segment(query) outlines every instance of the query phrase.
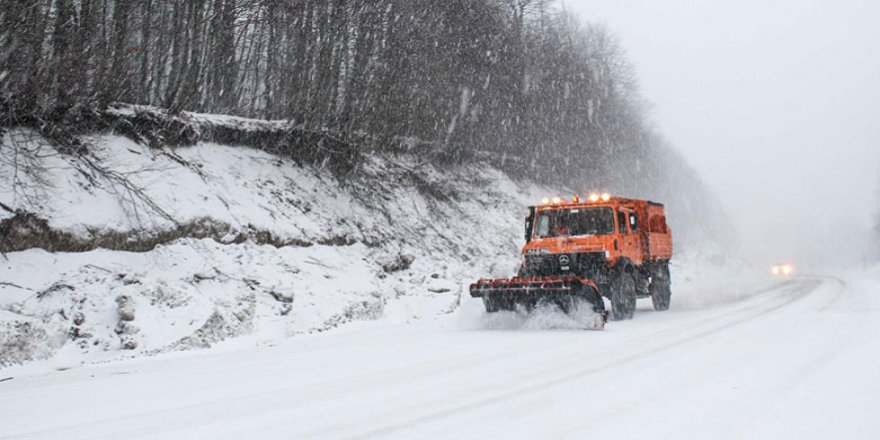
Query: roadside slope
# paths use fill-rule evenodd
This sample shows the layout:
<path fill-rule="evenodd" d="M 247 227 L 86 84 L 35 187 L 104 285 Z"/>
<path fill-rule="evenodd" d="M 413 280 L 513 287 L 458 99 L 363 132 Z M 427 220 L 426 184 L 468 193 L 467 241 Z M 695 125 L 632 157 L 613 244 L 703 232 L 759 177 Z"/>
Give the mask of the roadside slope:
<path fill-rule="evenodd" d="M 499 171 L 479 163 L 436 168 L 405 154 L 367 156 L 357 171 L 344 174 L 251 148 L 204 143 L 185 148 L 149 148 L 121 136 L 95 135 L 86 138 L 90 149 L 86 158 L 62 154 L 41 136 L 21 129 L 5 133 L 2 166 L 0 170 L 0 204 L 0 229 L 6 253 L 0 259 L 0 344 L 4 347 L 0 367 L 61 353 L 62 365 L 126 349 L 126 356 L 206 346 L 245 333 L 269 340 L 288 335 L 323 331 L 353 320 L 383 318 L 404 321 L 454 310 L 464 286 L 478 276 L 507 275 L 514 269 L 521 232 L 521 209 L 542 191 L 534 185 L 516 183 Z M 27 151 L 28 168 L 16 160 Z"/>

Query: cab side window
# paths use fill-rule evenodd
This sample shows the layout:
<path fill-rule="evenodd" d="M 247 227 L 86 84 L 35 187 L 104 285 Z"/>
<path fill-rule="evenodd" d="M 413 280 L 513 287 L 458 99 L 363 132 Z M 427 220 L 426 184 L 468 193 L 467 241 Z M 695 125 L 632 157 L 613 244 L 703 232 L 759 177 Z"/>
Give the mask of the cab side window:
<path fill-rule="evenodd" d="M 626 226 L 627 222 L 627 218 L 626 213 L 622 212 L 618 212 L 618 222 L 619 232 L 624 235 L 628 235 L 628 230 Z"/>
<path fill-rule="evenodd" d="M 629 216 L 629 222 L 631 230 L 635 233 L 638 232 L 638 219 L 636 214 L 632 212 Z"/>

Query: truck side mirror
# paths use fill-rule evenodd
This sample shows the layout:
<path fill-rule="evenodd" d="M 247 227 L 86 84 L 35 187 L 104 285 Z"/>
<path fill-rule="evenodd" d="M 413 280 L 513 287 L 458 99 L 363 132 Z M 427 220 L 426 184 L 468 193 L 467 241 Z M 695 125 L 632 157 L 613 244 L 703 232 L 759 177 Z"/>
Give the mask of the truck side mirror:
<path fill-rule="evenodd" d="M 528 243 L 530 242 L 533 232 L 534 225 L 535 209 L 534 207 L 529 207 L 529 211 L 525 220 L 525 242 Z"/>

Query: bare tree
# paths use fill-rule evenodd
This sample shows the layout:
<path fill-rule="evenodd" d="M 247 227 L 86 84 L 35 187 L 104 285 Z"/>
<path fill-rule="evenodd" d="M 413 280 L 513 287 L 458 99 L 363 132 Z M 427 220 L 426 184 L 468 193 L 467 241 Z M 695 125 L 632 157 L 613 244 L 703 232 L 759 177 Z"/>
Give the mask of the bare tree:
<path fill-rule="evenodd" d="M 491 159 L 510 170 L 553 181 L 582 182 L 598 185 L 624 177 L 650 181 L 633 162 L 661 176 L 664 151 L 652 137 L 633 72 L 614 36 L 602 26 L 582 26 L 548 0 L 173 0 L 5 0 L 0 12 L 0 100 L 6 110 L 4 126 L 65 111 L 74 106 L 100 109 L 116 101 L 163 106 L 175 113 L 186 110 L 292 120 L 305 131 L 327 134 L 365 149 L 396 149 L 416 145 L 448 160 L 465 160 L 475 154 Z"/>

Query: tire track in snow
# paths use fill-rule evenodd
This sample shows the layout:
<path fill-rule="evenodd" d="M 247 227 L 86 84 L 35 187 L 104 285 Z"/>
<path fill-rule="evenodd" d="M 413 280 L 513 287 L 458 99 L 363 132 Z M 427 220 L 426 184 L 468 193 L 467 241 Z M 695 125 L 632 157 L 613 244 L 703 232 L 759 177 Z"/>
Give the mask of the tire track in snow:
<path fill-rule="evenodd" d="M 196 426 L 221 425 L 231 419 L 251 419 L 295 414 L 296 409 L 314 404 L 307 399 L 291 404 L 289 398 L 292 392 L 302 396 L 311 394 L 324 399 L 376 389 L 387 388 L 389 383 L 400 382 L 403 375 L 410 381 L 423 380 L 446 372 L 453 366 L 460 375 L 463 369 L 478 371 L 489 364 L 503 364 L 506 360 L 521 356 L 516 343 L 504 348 L 511 351 L 490 351 L 474 359 L 473 353 L 464 353 L 441 361 L 429 360 L 406 364 L 390 370 L 371 371 L 336 382 L 328 380 L 310 384 L 306 387 L 296 386 L 277 388 L 269 392 L 253 393 L 226 399 L 179 406 L 156 411 L 145 411 L 124 416 L 31 432 L 18 435 L 54 437 L 63 432 L 67 438 L 85 438 L 96 437 L 91 428 L 102 427 L 125 433 L 131 438 L 156 436 L 157 430 L 183 432 Z M 358 436 L 372 436 L 392 433 L 414 426 L 554 386 L 671 348 L 722 330 L 727 327 L 769 313 L 799 298 L 799 294 L 816 287 L 795 282 L 787 282 L 766 293 L 779 293 L 768 297 L 758 293 L 733 304 L 737 307 L 694 320 L 689 320 L 664 329 L 622 339 L 618 343 L 622 345 L 650 344 L 647 350 L 642 350 L 585 368 L 581 362 L 576 369 L 560 375 L 558 365 L 571 365 L 574 361 L 596 360 L 581 353 L 552 359 L 557 362 L 551 366 L 543 365 L 513 377 L 503 377 L 503 383 L 485 383 L 472 394 L 485 397 L 451 407 L 441 408 L 395 423 L 369 430 Z M 335 424 L 328 429 L 306 434 L 305 436 L 335 436 L 358 429 L 359 423 Z M 570 346 L 571 340 L 567 339 L 556 344 L 545 344 L 537 348 L 543 353 L 553 353 Z M 546 380 L 498 394 L 498 388 L 506 388 L 509 383 L 527 383 L 537 377 L 551 377 Z M 672 342 L 657 347 L 656 341 L 671 338 Z M 692 330 L 708 325 L 708 329 L 695 335 Z M 432 401 L 449 401 L 444 398 L 428 400 L 422 407 L 429 406 Z M 393 420 L 394 417 L 379 417 L 374 420 Z M 720 319 L 725 319 L 723 325 L 717 325 Z M 689 334 L 688 338 L 681 338 L 681 334 Z M 418 407 L 416 402 L 407 407 Z M 459 394 L 455 389 L 453 398 Z M 276 366 L 272 370 L 284 367 Z"/>
<path fill-rule="evenodd" d="M 114 424 L 126 425 L 125 431 L 130 438 L 141 438 L 155 432 L 155 426 L 137 426 L 138 422 L 152 419 L 161 420 L 162 430 L 186 429 L 194 424 L 207 425 L 224 422 L 227 417 L 244 417 L 272 413 L 274 408 L 283 407 L 280 411 L 288 413 L 313 403 L 304 400 L 291 406 L 287 400 L 290 395 L 319 395 L 324 398 L 351 394 L 353 386 L 358 385 L 364 389 L 364 380 L 370 384 L 366 387 L 385 387 L 389 376 L 401 381 L 405 373 L 410 373 L 407 379 L 430 377 L 454 367 L 461 367 L 463 361 L 467 361 L 467 368 L 476 369 L 487 364 L 500 363 L 520 355 L 515 349 L 502 356 L 487 351 L 477 361 L 470 354 L 462 354 L 439 361 L 426 361 L 378 371 L 374 370 L 349 376 L 343 379 L 327 379 L 313 383 L 305 387 L 297 385 L 276 388 L 269 392 L 250 393 L 238 396 L 231 400 L 236 405 L 230 405 L 230 400 L 205 402 L 177 406 L 155 411 L 145 411 L 118 417 L 97 420 L 24 433 L 1 438 L 6 439 L 40 436 L 53 439 L 56 434 L 64 433 L 65 437 L 71 439 L 80 438 L 89 439 L 95 436 L 87 433 L 89 427 L 98 427 Z M 542 352 L 554 352 L 565 346 L 565 341 L 543 347 Z M 91 384 L 81 383 L 75 387 L 84 392 Z M 173 376 L 187 376 L 193 374 L 190 370 L 179 373 L 172 373 Z M 413 366 L 424 365 L 428 368 L 413 371 Z M 284 366 L 274 366 L 269 371 L 288 368 Z M 82 436 L 72 431 L 83 430 Z M 28 395 L 18 395 L 14 398 L 24 398 Z M 203 414 L 192 415 L 194 410 Z"/>
<path fill-rule="evenodd" d="M 708 323 L 707 328 L 680 338 L 673 338 L 668 342 L 621 356 L 586 368 L 578 368 L 554 377 L 479 398 L 466 403 L 441 408 L 413 417 L 401 422 L 388 424 L 353 435 L 345 438 L 372 438 L 398 432 L 422 424 L 431 422 L 528 394 L 538 392 L 573 381 L 581 379 L 587 375 L 605 371 L 612 367 L 643 359 L 648 356 L 698 340 L 732 327 L 772 313 L 803 298 L 823 283 L 818 280 L 805 280 L 804 284 L 792 281 L 794 289 L 782 288 L 779 296 L 752 306 L 740 308 L 731 312 L 701 320 L 700 324 Z M 329 431 L 307 433 L 306 437 L 317 437 L 336 436 L 339 432 L 355 427 L 351 424 L 344 426 L 337 426 Z M 663 334 L 680 331 L 680 326 L 674 328 L 635 339 L 655 338 Z M 526 380 L 540 375 L 530 372 L 519 377 L 520 380 Z M 555 365 L 546 371 L 552 372 L 558 370 Z M 511 383 L 519 383 L 514 379 L 506 382 Z M 581 356 L 574 356 L 564 360 L 570 360 Z M 448 399 L 438 399 L 443 402 Z"/>
<path fill-rule="evenodd" d="M 718 411 L 731 411 L 742 419 L 766 417 L 768 412 L 781 407 L 788 412 L 794 400 L 784 398 L 838 355 L 850 343 L 850 336 L 858 332 L 866 320 L 840 322 L 827 315 L 818 315 L 829 305 L 848 297 L 844 295 L 846 283 L 839 279 L 825 276 L 802 278 L 801 281 L 822 281 L 799 301 L 760 322 L 749 325 L 745 323 L 728 332 L 720 333 L 710 341 L 714 345 L 732 344 L 733 350 L 714 354 L 704 362 L 671 362 L 658 374 L 660 378 L 670 378 L 672 382 L 662 380 L 640 390 L 637 398 L 616 399 L 608 406 L 601 406 L 586 419 L 575 419 L 555 426 L 556 430 L 547 438 L 565 438 L 573 433 L 589 431 L 592 438 L 616 435 L 626 438 L 636 435 L 638 429 L 630 429 L 624 424 L 628 417 L 621 414 L 636 415 L 647 426 L 652 426 L 650 437 L 657 438 L 706 437 L 694 433 L 707 428 L 720 438 L 755 438 L 755 433 L 745 434 L 738 429 L 748 429 L 734 423 L 727 431 L 723 426 L 729 420 L 717 417 Z M 713 384 L 706 385 L 719 392 L 714 398 L 696 404 L 707 411 L 698 417 L 702 427 L 695 428 L 687 418 L 679 419 L 665 410 L 665 404 L 675 408 L 675 401 L 695 401 L 692 396 L 702 394 L 691 387 L 693 378 L 712 377 Z M 739 368 L 730 368 L 746 355 L 771 360 L 781 350 L 789 349 L 786 362 L 772 368 L 774 374 L 771 378 L 750 376 Z M 736 344 L 735 340 L 753 340 L 757 343 L 746 349 Z M 756 366 L 752 364 L 745 369 L 758 370 L 766 368 L 770 360 Z M 816 333 L 807 339 L 803 338 L 805 327 Z M 749 389 L 748 399 L 739 394 L 741 389 Z M 767 402 L 779 402 L 783 400 L 788 402 L 765 406 Z M 758 438 L 774 436 L 763 432 Z M 675 372 L 670 376 L 666 376 L 670 367 Z M 809 346 L 798 344 L 808 339 Z M 817 315 L 822 318 L 815 322 Z"/>

